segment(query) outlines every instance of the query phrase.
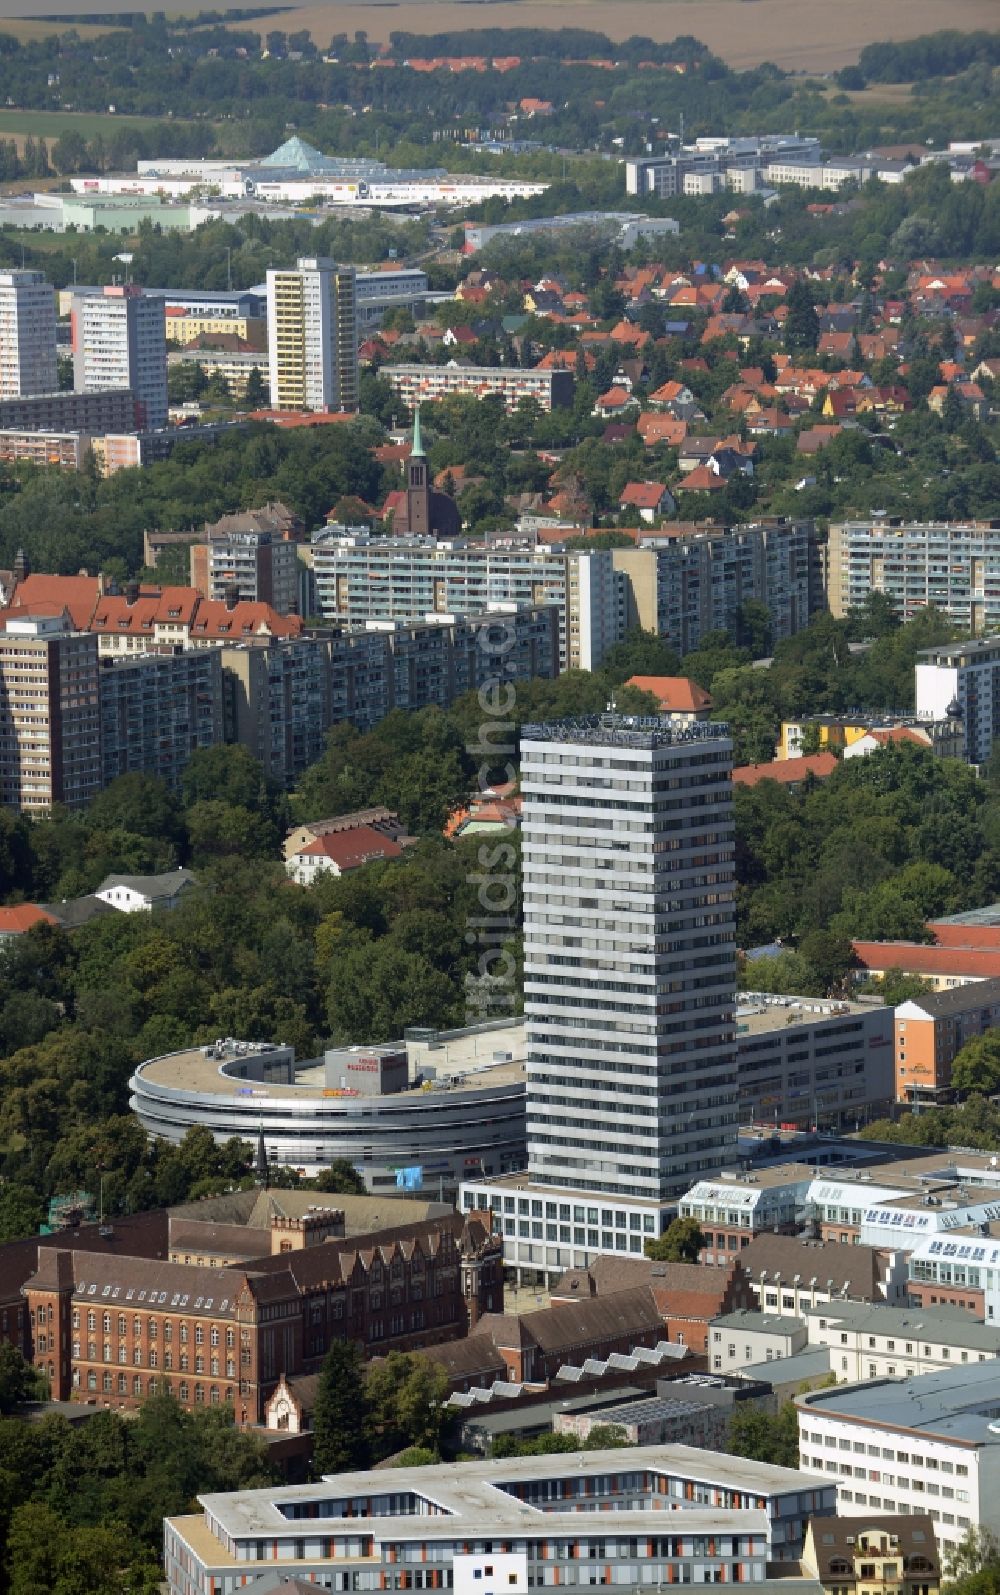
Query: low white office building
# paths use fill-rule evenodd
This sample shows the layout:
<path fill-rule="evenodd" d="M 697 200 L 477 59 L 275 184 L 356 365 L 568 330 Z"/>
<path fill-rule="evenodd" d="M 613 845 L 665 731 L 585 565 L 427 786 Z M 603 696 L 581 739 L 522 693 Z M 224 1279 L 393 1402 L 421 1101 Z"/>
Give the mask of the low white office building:
<path fill-rule="evenodd" d="M 930 1513 L 943 1551 L 955 1547 L 971 1527 L 1000 1532 L 1000 1363 L 991 1358 L 907 1379 L 880 1378 L 839 1388 L 814 1391 L 798 1396 L 801 1465 L 838 1480 L 838 1516 L 858 1517 L 872 1512 Z"/>
<path fill-rule="evenodd" d="M 846 1302 L 817 1307 L 805 1313 L 809 1343 L 830 1348 L 831 1369 L 840 1383 L 888 1377 L 910 1377 L 949 1368 L 985 1362 L 1000 1357 L 1000 1326 L 983 1324 L 959 1308 L 934 1309 L 882 1307 Z"/>
<path fill-rule="evenodd" d="M 709 1331 L 709 1350 L 712 1373 L 729 1373 L 762 1362 L 766 1364 L 796 1355 L 808 1346 L 808 1332 L 805 1323 L 795 1318 L 774 1316 L 746 1309 L 729 1313 L 712 1320 Z"/>

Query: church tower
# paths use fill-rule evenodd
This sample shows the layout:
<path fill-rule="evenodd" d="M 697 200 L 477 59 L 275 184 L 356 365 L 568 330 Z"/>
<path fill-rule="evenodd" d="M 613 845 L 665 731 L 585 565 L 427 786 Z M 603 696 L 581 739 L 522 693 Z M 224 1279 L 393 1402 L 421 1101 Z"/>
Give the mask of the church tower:
<path fill-rule="evenodd" d="M 422 451 L 419 404 L 415 409 L 411 452 L 407 472 L 407 529 L 409 534 L 425 536 L 431 532 L 431 509 L 426 456 Z"/>

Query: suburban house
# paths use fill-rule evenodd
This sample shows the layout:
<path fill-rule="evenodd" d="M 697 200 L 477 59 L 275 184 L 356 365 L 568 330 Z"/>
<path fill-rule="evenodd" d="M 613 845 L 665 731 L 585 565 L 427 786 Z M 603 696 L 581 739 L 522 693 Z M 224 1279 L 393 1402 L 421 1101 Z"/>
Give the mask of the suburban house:
<path fill-rule="evenodd" d="M 111 874 L 106 877 L 94 894 L 97 899 L 124 913 L 160 911 L 174 909 L 184 896 L 198 886 L 197 877 L 186 869 L 180 868 L 168 873 L 149 876 Z"/>
<path fill-rule="evenodd" d="M 327 873 L 338 877 L 376 861 L 398 858 L 404 850 L 398 842 L 369 826 L 360 826 L 347 831 L 329 832 L 308 842 L 286 859 L 286 871 L 291 879 L 304 886 L 311 886 L 318 876 Z"/>
<path fill-rule="evenodd" d="M 626 484 L 621 494 L 618 505 L 619 513 L 637 512 L 641 520 L 651 525 L 657 518 L 672 513 L 675 507 L 675 502 L 668 488 L 663 484 L 655 482 L 637 482 L 633 481 Z"/>
<path fill-rule="evenodd" d="M 633 675 L 624 684 L 656 696 L 660 713 L 671 715 L 686 725 L 707 720 L 713 703 L 710 694 L 695 681 L 687 677 Z"/>

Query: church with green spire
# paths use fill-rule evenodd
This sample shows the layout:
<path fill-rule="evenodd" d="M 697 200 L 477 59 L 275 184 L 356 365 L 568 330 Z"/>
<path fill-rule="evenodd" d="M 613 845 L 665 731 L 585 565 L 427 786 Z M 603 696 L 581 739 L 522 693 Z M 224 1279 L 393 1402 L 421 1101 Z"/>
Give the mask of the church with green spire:
<path fill-rule="evenodd" d="M 406 465 L 406 490 L 389 495 L 385 509 L 392 512 L 394 534 L 431 536 L 447 540 L 461 535 L 461 516 L 455 500 L 431 486 L 422 437 L 419 405 L 415 407 L 410 455 Z"/>

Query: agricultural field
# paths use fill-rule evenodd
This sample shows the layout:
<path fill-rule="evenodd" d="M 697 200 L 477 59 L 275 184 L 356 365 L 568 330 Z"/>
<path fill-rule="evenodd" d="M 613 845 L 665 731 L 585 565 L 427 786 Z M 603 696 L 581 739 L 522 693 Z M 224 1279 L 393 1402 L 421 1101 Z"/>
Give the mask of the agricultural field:
<path fill-rule="evenodd" d="M 692 33 L 735 68 L 745 68 L 769 60 L 789 70 L 828 72 L 854 61 L 866 43 L 911 38 L 946 26 L 963 31 L 997 27 L 997 0 L 952 0 L 945 16 L 939 0 L 844 0 L 833 6 L 825 0 L 624 0 L 613 8 L 590 0 L 502 0 L 477 6 L 458 0 L 391 0 L 364 4 L 334 0 L 329 4 L 292 5 L 236 25 L 263 33 L 273 26 L 290 32 L 306 27 L 322 46 L 337 32 L 367 31 L 371 39 L 384 40 L 393 29 L 430 33 L 472 27 L 481 18 L 483 27 L 587 25 L 621 39 L 637 33 L 662 41 Z M 96 0 L 0 0 L 0 27 L 4 13 L 22 19 L 18 27 L 29 27 L 32 14 L 51 16 L 56 3 L 68 18 L 93 12 Z M 160 0 L 167 13 L 180 14 L 197 10 L 193 0 Z M 134 9 L 136 0 L 99 0 L 101 14 Z"/>
<path fill-rule="evenodd" d="M 112 128 L 144 128 L 161 125 L 163 119 L 138 116 L 119 116 L 96 112 L 82 113 L 1 108 L 0 113 L 0 138 L 13 138 L 20 152 L 26 138 L 43 139 L 51 145 L 62 133 L 73 130 L 88 140 L 98 134 L 107 135 Z"/>
<path fill-rule="evenodd" d="M 768 60 L 790 71 L 829 72 L 856 61 L 861 48 L 869 43 L 910 38 L 947 26 L 961 31 L 998 27 L 998 0 L 953 0 L 944 16 L 939 0 L 842 0 L 835 6 L 820 0 L 623 0 L 612 8 L 592 0 L 540 0 L 530 5 L 512 0 L 473 6 L 460 0 L 407 0 L 386 4 L 348 4 L 336 3 L 295 6 L 250 24 L 261 33 L 274 26 L 290 32 L 306 27 L 321 46 L 334 34 L 364 28 L 372 39 L 384 40 L 393 29 L 428 33 L 473 27 L 480 16 L 484 27 L 589 26 L 617 39 L 639 34 L 661 42 L 692 33 L 732 67 L 742 70 Z"/>

